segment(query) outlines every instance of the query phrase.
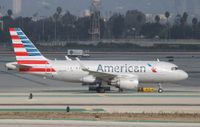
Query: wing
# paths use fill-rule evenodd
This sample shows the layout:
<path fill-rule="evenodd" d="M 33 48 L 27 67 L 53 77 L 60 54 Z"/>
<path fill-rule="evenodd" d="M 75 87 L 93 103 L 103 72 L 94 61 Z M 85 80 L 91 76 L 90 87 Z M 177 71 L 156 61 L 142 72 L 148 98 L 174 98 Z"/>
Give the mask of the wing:
<path fill-rule="evenodd" d="M 108 73 L 93 71 L 88 69 L 86 70 L 85 69 L 82 71 L 85 71 L 89 72 L 89 75 L 92 75 L 98 79 L 104 80 L 105 81 L 109 81 L 118 76 L 118 75 Z"/>
<path fill-rule="evenodd" d="M 119 77 L 130 78 L 134 77 L 134 78 L 137 76 L 133 75 L 126 75 L 122 74 L 122 75 L 115 74 L 103 72 L 99 72 L 91 70 L 90 70 L 84 66 L 78 58 L 76 58 L 82 70 L 87 72 L 90 74 L 88 75 L 92 75 L 98 79 L 105 81 L 107 81 L 107 82 L 115 78 Z"/>

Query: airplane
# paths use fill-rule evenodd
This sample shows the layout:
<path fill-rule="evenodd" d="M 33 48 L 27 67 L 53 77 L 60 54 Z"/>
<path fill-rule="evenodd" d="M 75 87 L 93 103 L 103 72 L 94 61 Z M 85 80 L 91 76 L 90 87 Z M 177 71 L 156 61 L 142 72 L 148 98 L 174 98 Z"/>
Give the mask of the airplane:
<path fill-rule="evenodd" d="M 41 53 L 29 39 L 20 28 L 11 28 L 9 29 L 16 58 L 16 62 L 7 63 L 6 65 L 7 69 L 13 70 L 17 70 L 19 73 L 28 74 L 45 77 L 50 79 L 59 80 L 67 82 L 78 83 L 82 83 L 92 85 L 97 85 L 96 92 L 101 93 L 105 92 L 105 86 L 114 87 L 119 88 L 120 91 L 125 89 L 129 90 L 133 90 L 137 89 L 140 83 L 156 83 L 161 84 L 167 82 L 172 82 L 177 81 L 184 80 L 188 78 L 188 74 L 184 71 L 178 68 L 178 66 L 174 64 L 157 60 L 158 61 L 106 61 L 100 60 L 102 61 L 90 60 L 81 60 L 77 57 L 75 61 L 71 59 L 66 56 L 66 60 L 50 60 L 43 56 Z M 164 92 L 163 88 L 160 85 L 158 91 L 160 93 Z"/>

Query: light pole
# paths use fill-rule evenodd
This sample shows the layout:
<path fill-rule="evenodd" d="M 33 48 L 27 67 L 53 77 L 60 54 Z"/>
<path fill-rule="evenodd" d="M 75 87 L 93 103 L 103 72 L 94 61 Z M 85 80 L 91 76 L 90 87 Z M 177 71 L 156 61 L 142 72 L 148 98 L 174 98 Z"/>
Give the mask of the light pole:
<path fill-rule="evenodd" d="M 0 28 L 3 32 L 3 25 L 4 27 L 3 22 L 3 21 L 0 20 L 0 27 L 2 28 Z"/>
<path fill-rule="evenodd" d="M 135 27 L 131 27 L 133 28 L 130 30 L 132 30 L 134 35 L 133 35 L 135 40 L 136 36 L 136 28 Z"/>
<path fill-rule="evenodd" d="M 55 42 L 57 39 L 57 19 L 55 19 L 55 26 L 54 30 Z"/>
<path fill-rule="evenodd" d="M 44 40 L 45 34 L 45 18 L 47 17 L 43 16 L 39 16 L 42 18 L 42 34 Z"/>

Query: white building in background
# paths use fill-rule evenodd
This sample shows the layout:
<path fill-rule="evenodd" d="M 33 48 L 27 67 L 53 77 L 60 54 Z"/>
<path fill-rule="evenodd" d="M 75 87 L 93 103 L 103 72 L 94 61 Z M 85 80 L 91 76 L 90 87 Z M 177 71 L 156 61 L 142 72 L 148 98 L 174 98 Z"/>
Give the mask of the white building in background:
<path fill-rule="evenodd" d="M 13 3 L 13 14 L 19 14 L 22 10 L 22 0 L 13 0 L 12 3 L 13 1 L 12 5 Z"/>
<path fill-rule="evenodd" d="M 91 16 L 91 12 L 88 8 L 87 10 L 84 10 L 83 15 L 85 17 L 90 17 Z"/>
<path fill-rule="evenodd" d="M 155 19 L 156 15 L 158 15 L 160 18 L 160 22 L 161 24 L 165 24 L 167 21 L 167 17 L 166 19 L 165 14 L 149 14 L 145 14 L 146 18 L 146 22 L 151 22 L 151 23 L 155 22 Z M 171 17 L 170 16 L 170 18 L 171 18 Z"/>

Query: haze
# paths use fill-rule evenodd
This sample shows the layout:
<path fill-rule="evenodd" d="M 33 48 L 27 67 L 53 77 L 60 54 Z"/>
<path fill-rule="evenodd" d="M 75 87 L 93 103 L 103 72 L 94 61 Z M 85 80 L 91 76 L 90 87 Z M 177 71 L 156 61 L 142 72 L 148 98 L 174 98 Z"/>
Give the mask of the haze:
<path fill-rule="evenodd" d="M 200 11 L 200 1 L 198 0 L 100 0 L 102 1 L 102 5 L 101 9 L 102 11 L 102 15 L 107 16 L 114 12 L 118 12 L 123 13 L 129 10 L 137 9 L 146 13 L 158 14 L 162 14 L 166 11 L 170 11 L 172 14 L 176 14 L 185 12 L 185 11 L 192 15 L 199 17 Z M 33 14 L 37 13 L 41 16 L 48 16 L 53 14 L 58 6 L 62 7 L 62 8 L 64 12 L 68 10 L 73 14 L 80 16 L 83 14 L 84 10 L 89 9 L 91 0 L 20 0 L 16 0 L 18 4 L 21 1 L 21 9 L 17 12 L 16 16 L 22 15 L 23 16 L 33 16 Z M 13 9 L 13 2 L 11 2 L 15 0 L 0 0 L 1 11 L 0 9 L 0 11 L 2 15 L 6 14 L 7 9 Z"/>

